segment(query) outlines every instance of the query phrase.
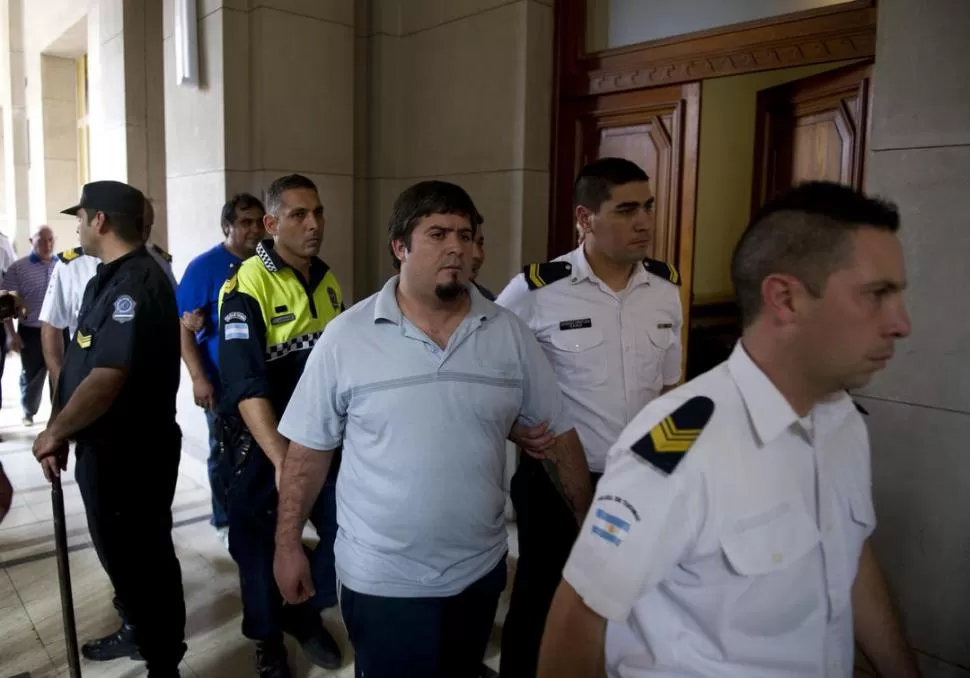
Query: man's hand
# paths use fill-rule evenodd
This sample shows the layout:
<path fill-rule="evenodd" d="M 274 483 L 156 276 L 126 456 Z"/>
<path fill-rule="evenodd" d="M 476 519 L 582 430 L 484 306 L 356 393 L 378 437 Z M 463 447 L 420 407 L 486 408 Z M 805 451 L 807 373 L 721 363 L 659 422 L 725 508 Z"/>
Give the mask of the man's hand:
<path fill-rule="evenodd" d="M 13 352 L 20 353 L 23 347 L 23 342 L 18 332 L 8 332 L 7 341 L 7 352 Z"/>
<path fill-rule="evenodd" d="M 215 390 L 211 382 L 204 376 L 200 376 L 192 380 L 193 393 L 195 404 L 200 407 L 207 410 L 214 410 L 216 406 L 215 395 Z"/>
<path fill-rule="evenodd" d="M 205 315 L 201 309 L 196 309 L 191 312 L 185 311 L 180 319 L 184 327 L 194 334 L 198 332 L 205 326 Z"/>
<path fill-rule="evenodd" d="M 274 573 L 277 584 L 282 596 L 287 603 L 294 605 L 305 602 L 315 594 L 309 562 L 300 542 L 293 545 L 276 549 L 274 560 Z"/>
<path fill-rule="evenodd" d="M 0 320 L 10 318 L 23 319 L 27 317 L 28 311 L 23 299 L 15 292 L 4 290 L 0 290 Z"/>
<path fill-rule="evenodd" d="M 69 450 L 69 443 L 56 437 L 50 433 L 50 429 L 47 429 L 36 438 L 33 447 L 33 453 L 36 459 L 41 463 L 44 474 L 48 482 L 52 482 L 54 477 L 59 475 L 61 471 L 66 470 Z"/>
<path fill-rule="evenodd" d="M 548 423 L 543 423 L 537 427 L 529 428 L 517 422 L 513 425 L 509 435 L 509 439 L 537 460 L 545 458 L 544 452 L 554 446 L 557 437 L 548 429 Z"/>

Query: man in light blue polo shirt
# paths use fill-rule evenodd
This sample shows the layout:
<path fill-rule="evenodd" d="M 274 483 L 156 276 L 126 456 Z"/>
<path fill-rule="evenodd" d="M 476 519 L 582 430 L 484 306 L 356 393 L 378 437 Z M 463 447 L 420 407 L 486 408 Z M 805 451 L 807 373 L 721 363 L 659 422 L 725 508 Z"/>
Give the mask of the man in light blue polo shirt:
<path fill-rule="evenodd" d="M 504 523 L 504 443 L 513 425 L 535 426 L 547 421 L 558 438 L 546 461 L 558 465 L 564 493 L 580 512 L 588 508 L 591 490 L 584 454 L 572 424 L 565 419 L 560 390 L 548 361 L 528 327 L 512 313 L 485 299 L 469 281 L 474 231 L 478 213 L 467 192 L 451 183 L 432 181 L 413 185 L 396 200 L 389 227 L 389 245 L 400 272 L 377 293 L 330 322 L 314 349 L 278 429 L 291 442 L 282 473 L 275 571 L 282 595 L 292 604 L 306 599 L 314 588 L 299 539 L 305 520 L 325 478 L 335 448 L 344 447 L 336 489 L 339 530 L 335 547 L 336 570 L 341 584 L 341 610 L 355 651 L 357 675 L 372 678 L 458 678 L 478 676 L 506 575 L 506 535 Z"/>

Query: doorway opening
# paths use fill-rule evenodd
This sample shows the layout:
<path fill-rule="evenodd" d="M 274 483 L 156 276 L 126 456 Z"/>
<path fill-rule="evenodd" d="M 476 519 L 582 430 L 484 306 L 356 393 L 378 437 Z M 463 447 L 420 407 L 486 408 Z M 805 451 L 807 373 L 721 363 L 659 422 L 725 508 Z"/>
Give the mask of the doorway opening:
<path fill-rule="evenodd" d="M 625 157 L 641 165 L 650 176 L 657 199 L 652 257 L 674 265 L 680 273 L 684 324 L 684 379 L 692 378 L 726 359 L 741 333 L 728 272 L 731 252 L 754 211 L 779 192 L 803 180 L 828 179 L 863 188 L 871 70 L 875 54 L 875 3 L 870 1 L 788 0 L 787 5 L 812 9 L 677 36 L 673 23 L 666 38 L 587 54 L 591 30 L 586 23 L 588 16 L 599 16 L 600 26 L 609 19 L 602 12 L 665 5 L 660 0 L 630 4 L 611 0 L 562 0 L 557 9 L 552 197 L 550 206 L 549 257 L 557 256 L 576 246 L 570 195 L 574 175 L 584 163 L 606 155 Z M 590 4 L 598 6 L 597 13 L 588 13 Z M 682 25 L 692 25 L 686 13 Z"/>

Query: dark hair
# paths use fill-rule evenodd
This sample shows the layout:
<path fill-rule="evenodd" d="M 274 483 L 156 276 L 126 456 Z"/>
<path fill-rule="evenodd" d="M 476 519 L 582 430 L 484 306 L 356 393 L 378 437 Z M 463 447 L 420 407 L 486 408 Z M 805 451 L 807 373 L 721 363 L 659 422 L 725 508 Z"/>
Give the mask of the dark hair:
<path fill-rule="evenodd" d="M 612 157 L 604 157 L 585 165 L 580 171 L 574 183 L 573 197 L 573 208 L 581 205 L 596 213 L 605 201 L 609 200 L 613 187 L 636 182 L 648 182 L 648 176 L 642 168 L 630 161 L 622 158 Z"/>
<path fill-rule="evenodd" d="M 402 241 L 407 249 L 411 247 L 411 236 L 419 220 L 433 214 L 451 214 L 464 216 L 470 220 L 474 236 L 483 219 L 468 193 L 458 185 L 442 181 L 432 180 L 417 183 L 408 188 L 397 198 L 392 209 L 388 230 L 388 245 L 395 269 L 400 269 L 400 263 L 394 255 L 393 243 L 398 240 Z"/>
<path fill-rule="evenodd" d="M 266 212 L 277 217 L 281 203 L 283 193 L 290 190 L 301 189 L 307 189 L 318 192 L 316 185 L 308 178 L 299 174 L 290 174 L 276 179 L 271 183 L 266 195 Z"/>
<path fill-rule="evenodd" d="M 779 273 L 795 276 L 815 298 L 822 296 L 829 276 L 849 261 L 853 253 L 850 235 L 862 227 L 870 227 L 895 233 L 901 225 L 895 204 L 872 198 L 847 186 L 829 182 L 816 181 L 801 184 L 769 202 L 758 211 L 735 248 L 731 263 L 731 276 L 744 327 L 750 326 L 762 308 L 762 283 L 770 275 Z"/>
<path fill-rule="evenodd" d="M 221 214 L 221 225 L 224 235 L 228 235 L 230 227 L 234 225 L 237 217 L 237 210 L 245 210 L 256 207 L 265 213 L 265 209 L 261 201 L 256 197 L 248 193 L 242 193 L 234 195 L 229 201 L 224 204 Z"/>
<path fill-rule="evenodd" d="M 102 212 L 105 216 L 105 221 L 117 238 L 127 244 L 140 244 L 144 241 L 146 224 L 144 215 L 139 215 L 123 214 L 111 212 Z"/>

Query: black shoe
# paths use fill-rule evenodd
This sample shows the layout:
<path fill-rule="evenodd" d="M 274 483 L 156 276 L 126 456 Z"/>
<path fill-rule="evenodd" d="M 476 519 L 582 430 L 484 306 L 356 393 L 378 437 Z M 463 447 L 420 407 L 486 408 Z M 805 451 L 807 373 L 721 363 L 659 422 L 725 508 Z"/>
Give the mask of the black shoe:
<path fill-rule="evenodd" d="M 119 630 L 107 636 L 87 642 L 81 647 L 81 654 L 87 659 L 93 661 L 108 661 L 124 657 L 142 660 L 134 640 L 134 628 L 128 624 L 123 624 Z"/>
<path fill-rule="evenodd" d="M 259 678 L 293 678 L 288 664 L 285 646 L 281 641 L 256 642 L 256 665 Z"/>
<path fill-rule="evenodd" d="M 317 666 L 327 669 L 336 669 L 341 667 L 342 661 L 340 650 L 336 642 L 323 626 L 319 614 L 314 611 L 295 609 L 288 606 L 284 609 L 282 628 L 284 632 L 294 637 L 300 644 L 303 652 L 307 659 Z"/>

